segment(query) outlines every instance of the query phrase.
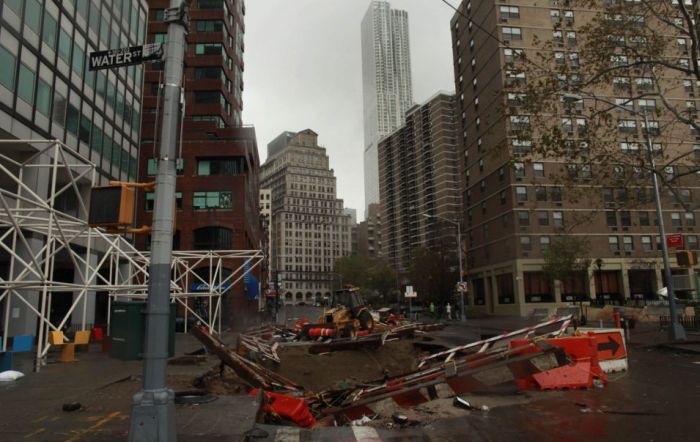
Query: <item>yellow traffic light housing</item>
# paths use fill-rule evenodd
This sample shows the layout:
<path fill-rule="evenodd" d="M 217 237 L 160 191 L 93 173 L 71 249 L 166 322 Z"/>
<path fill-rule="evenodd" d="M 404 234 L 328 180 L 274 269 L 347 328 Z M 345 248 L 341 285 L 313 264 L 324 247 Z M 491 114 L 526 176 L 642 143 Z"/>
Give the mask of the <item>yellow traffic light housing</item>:
<path fill-rule="evenodd" d="M 106 186 L 93 187 L 91 190 L 89 211 L 88 216 L 88 225 L 91 227 L 101 227 L 106 229 L 110 233 L 142 233 L 150 231 L 150 227 L 146 226 L 139 228 L 135 228 L 129 227 L 133 224 L 134 218 L 135 196 L 135 188 L 143 188 L 151 191 L 154 187 L 154 183 L 128 183 L 115 181 Z"/>
<path fill-rule="evenodd" d="M 697 256 L 696 252 L 687 250 L 676 251 L 676 258 L 678 266 L 683 267 L 691 267 L 697 264 Z"/>

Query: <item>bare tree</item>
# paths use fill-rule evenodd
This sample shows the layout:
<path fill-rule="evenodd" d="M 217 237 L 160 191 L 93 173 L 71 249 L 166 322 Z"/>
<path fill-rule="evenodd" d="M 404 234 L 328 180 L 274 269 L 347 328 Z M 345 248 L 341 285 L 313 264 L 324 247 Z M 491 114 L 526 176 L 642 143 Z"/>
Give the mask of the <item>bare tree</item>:
<path fill-rule="evenodd" d="M 700 92 L 700 69 L 698 65 L 700 4 L 695 0 L 570 0 L 577 9 L 577 28 L 568 26 L 565 16 L 550 37 L 536 38 L 536 50 L 525 51 L 511 61 L 508 77 L 525 79 L 506 90 L 506 103 L 516 104 L 511 113 L 511 125 L 521 143 L 528 143 L 530 159 L 555 159 L 561 165 L 553 178 L 566 185 L 569 199 L 590 198 L 623 208 L 651 202 L 650 174 L 657 174 L 662 187 L 688 210 L 693 209 L 689 187 L 697 185 L 697 156 L 700 152 L 700 124 L 697 120 L 695 94 Z M 605 189 L 594 198 L 590 194 L 593 187 Z"/>

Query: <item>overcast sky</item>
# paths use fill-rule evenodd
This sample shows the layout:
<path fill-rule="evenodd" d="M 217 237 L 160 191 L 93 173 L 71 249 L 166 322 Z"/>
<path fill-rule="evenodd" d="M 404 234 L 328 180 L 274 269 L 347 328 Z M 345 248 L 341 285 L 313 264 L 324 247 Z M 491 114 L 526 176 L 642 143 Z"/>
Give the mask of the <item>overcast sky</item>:
<path fill-rule="evenodd" d="M 345 207 L 357 209 L 358 221 L 364 218 L 363 161 L 363 122 L 360 24 L 370 0 L 247 0 L 246 5 L 244 70 L 243 122 L 255 126 L 261 163 L 267 158 L 267 143 L 284 131 L 299 131 L 309 128 L 319 134 L 319 144 L 325 146 L 338 183 L 338 197 L 343 199 Z M 454 91 L 449 20 L 455 12 L 440 0 L 392 0 L 391 7 L 408 11 L 414 101 L 421 104 L 439 90 Z M 456 6 L 459 0 L 450 0 Z"/>

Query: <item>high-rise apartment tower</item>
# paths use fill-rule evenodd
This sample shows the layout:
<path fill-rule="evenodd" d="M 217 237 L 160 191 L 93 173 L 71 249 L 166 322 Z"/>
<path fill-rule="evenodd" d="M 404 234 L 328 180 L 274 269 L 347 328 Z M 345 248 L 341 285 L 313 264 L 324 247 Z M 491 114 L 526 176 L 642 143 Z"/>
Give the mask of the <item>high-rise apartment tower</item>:
<path fill-rule="evenodd" d="M 463 1 L 451 22 L 459 132 L 464 217 L 467 252 L 466 268 L 470 283 L 470 308 L 489 313 L 528 315 L 534 311 L 591 302 L 623 304 L 629 300 L 653 299 L 665 284 L 656 216 L 651 178 L 645 179 L 640 167 L 620 166 L 608 158 L 625 158 L 646 149 L 647 136 L 652 138 L 653 150 L 670 156 L 683 155 L 683 159 L 663 170 L 666 178 L 678 177 L 676 191 L 686 202 L 684 207 L 665 189 L 661 203 L 667 233 L 683 233 L 687 249 L 698 250 L 697 207 L 687 202 L 696 201 L 700 193 L 696 173 L 688 173 L 699 138 L 687 125 L 670 125 L 661 99 L 648 95 L 657 83 L 667 99 L 693 114 L 696 108 L 696 86 L 694 76 L 656 66 L 653 72 L 632 62 L 626 67 L 627 55 L 610 56 L 609 66 L 619 69 L 593 86 L 584 85 L 600 67 L 586 67 L 584 55 L 592 50 L 581 43 L 590 36 L 581 29 L 599 13 L 599 18 L 618 21 L 607 38 L 611 47 L 645 47 L 645 37 L 613 35 L 629 26 L 655 26 L 654 12 L 643 10 L 621 14 L 606 14 L 602 9 L 618 2 L 600 2 L 591 9 L 569 0 Z M 539 137 L 526 138 L 540 127 L 531 126 L 536 116 L 524 110 L 525 86 L 541 79 L 530 77 L 528 60 L 541 63 L 538 52 L 552 55 L 546 61 L 562 95 L 547 118 L 562 136 L 561 149 L 576 154 L 575 162 L 562 155 L 542 155 L 536 148 Z M 589 252 L 580 257 L 583 267 L 555 282 L 544 270 L 547 249 L 562 238 L 589 244 Z M 613 124 L 606 138 L 611 154 L 603 162 L 590 150 L 590 109 L 602 102 Z M 688 39 L 671 24 L 667 29 L 675 47 L 669 47 L 668 62 L 688 63 Z M 671 263 L 676 294 L 694 293 L 693 277 L 672 258 Z M 588 95 L 574 104 L 566 104 L 565 90 L 582 94 L 585 89 Z M 639 177 L 635 185 L 626 187 L 624 177 Z M 663 134 L 652 129 L 660 124 L 667 126 Z M 645 130 L 644 113 L 652 120 Z M 646 162 L 646 152 L 636 164 Z"/>
<path fill-rule="evenodd" d="M 403 123 L 404 113 L 413 103 L 409 40 L 408 17 L 406 11 L 391 9 L 390 4 L 384 1 L 372 1 L 363 19 L 361 28 L 364 118 L 364 167 L 365 207 L 373 203 L 379 203 L 379 181 L 377 145 L 380 139 L 390 134 Z"/>

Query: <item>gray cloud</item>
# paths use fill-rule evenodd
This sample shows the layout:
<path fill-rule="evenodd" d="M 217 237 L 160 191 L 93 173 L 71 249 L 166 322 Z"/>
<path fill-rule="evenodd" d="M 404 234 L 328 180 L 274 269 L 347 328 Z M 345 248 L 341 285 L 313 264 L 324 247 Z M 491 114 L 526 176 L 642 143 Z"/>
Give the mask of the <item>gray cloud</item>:
<path fill-rule="evenodd" d="M 362 158 L 363 144 L 360 24 L 370 0 L 247 0 L 246 5 L 244 96 L 243 123 L 255 125 L 261 158 L 265 161 L 267 143 L 284 130 L 297 131 L 310 128 L 319 133 L 319 143 L 325 146 L 338 181 L 338 196 L 346 201 L 344 206 L 357 209 L 359 219 L 363 219 L 364 205 Z M 439 0 L 392 0 L 392 8 L 407 10 L 409 16 L 414 100 L 420 104 L 439 90 L 454 90 L 449 22 L 454 11 Z"/>

